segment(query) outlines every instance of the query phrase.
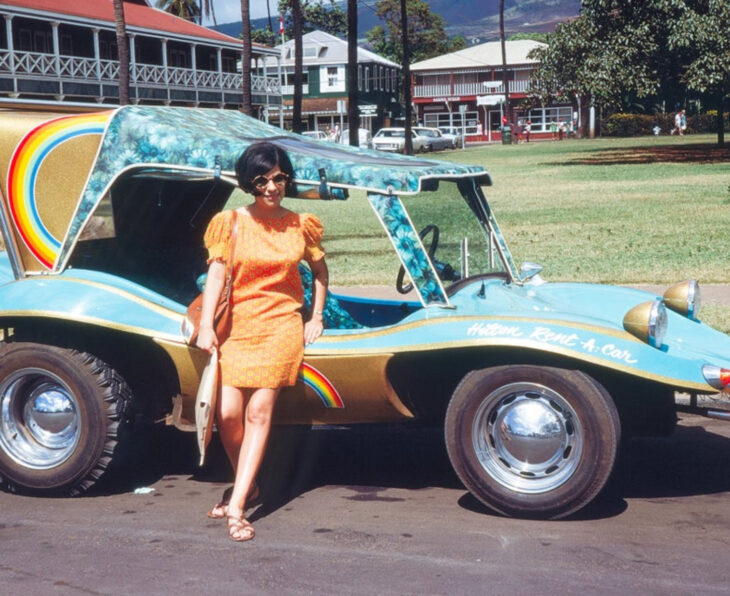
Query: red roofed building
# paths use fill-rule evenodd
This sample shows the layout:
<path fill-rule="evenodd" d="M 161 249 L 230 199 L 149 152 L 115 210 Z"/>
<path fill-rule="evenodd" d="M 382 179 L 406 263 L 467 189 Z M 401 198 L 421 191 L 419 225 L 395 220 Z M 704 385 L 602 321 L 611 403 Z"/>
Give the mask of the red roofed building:
<path fill-rule="evenodd" d="M 118 99 L 118 65 L 113 0 L 0 0 L 0 104 L 48 101 L 62 103 L 72 102 L 114 104 Z M 238 107 L 242 104 L 241 75 L 236 71 L 242 48 L 240 40 L 214 31 L 150 6 L 145 0 L 126 0 L 124 4 L 126 24 L 130 42 L 130 98 L 136 103 L 222 107 Z M 252 102 L 263 115 L 270 111 L 279 112 L 281 104 L 280 51 L 254 43 L 253 51 Z"/>

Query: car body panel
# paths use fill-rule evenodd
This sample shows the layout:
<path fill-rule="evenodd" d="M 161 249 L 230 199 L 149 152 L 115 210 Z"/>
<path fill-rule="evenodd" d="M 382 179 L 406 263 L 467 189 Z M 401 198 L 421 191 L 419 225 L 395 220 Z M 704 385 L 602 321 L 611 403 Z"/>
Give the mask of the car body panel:
<path fill-rule="evenodd" d="M 185 219 L 172 227 L 192 225 L 189 214 L 206 205 L 208 194 L 222 185 L 229 191 L 235 184 L 233 168 L 238 155 L 251 143 L 264 138 L 286 149 L 294 165 L 297 197 L 305 199 L 347 199 L 347 189 L 362 189 L 414 288 L 415 298 L 391 301 L 328 296 L 324 315 L 326 329 L 321 339 L 306 348 L 301 378 L 295 387 L 283 390 L 275 420 L 290 423 L 339 424 L 409 419 L 416 413 L 391 376 L 395 361 L 405 355 L 434 354 L 456 362 L 465 349 L 480 355 L 510 353 L 522 360 L 547 355 L 575 369 L 584 366 L 677 389 L 705 393 L 715 392 L 701 373 L 704 364 L 730 368 L 730 338 L 695 320 L 670 312 L 668 333 L 663 345 L 655 349 L 627 332 L 622 324 L 624 314 L 639 303 L 660 298 L 637 290 L 587 284 L 540 283 L 520 275 L 481 188 L 491 183 L 488 172 L 479 166 L 385 154 L 372 150 L 322 143 L 286 132 L 233 111 L 158 107 L 130 106 L 89 116 L 35 116 L 10 125 L 0 144 L 0 188 L 3 210 L 0 218 L 7 249 L 0 260 L 0 320 L 8 327 L 22 320 L 56 319 L 139 336 L 163 349 L 177 373 L 180 394 L 173 397 L 172 423 L 189 430 L 196 392 L 206 355 L 187 345 L 181 327 L 186 302 L 153 289 L 122 269 L 83 267 L 71 259 L 90 246 L 89 235 L 107 207 L 107 217 L 127 218 L 126 227 L 117 224 L 116 233 L 158 225 L 136 220 L 146 205 L 173 219 L 180 185 L 203 184 L 204 193 L 190 192 Z M 500 276 L 474 276 L 448 287 L 405 206 L 405 198 L 436 190 L 441 183 L 450 183 L 501 265 Z M 170 235 L 169 246 L 150 247 L 149 258 L 158 247 L 164 266 L 166 250 L 182 242 Z M 137 239 L 131 236 L 119 245 L 121 263 Z M 203 224 L 189 236 L 202 245 Z M 98 242 L 120 240 L 99 235 Z M 147 258 L 147 246 L 141 246 L 141 259 Z M 116 212 L 119 201 L 131 204 Z"/>

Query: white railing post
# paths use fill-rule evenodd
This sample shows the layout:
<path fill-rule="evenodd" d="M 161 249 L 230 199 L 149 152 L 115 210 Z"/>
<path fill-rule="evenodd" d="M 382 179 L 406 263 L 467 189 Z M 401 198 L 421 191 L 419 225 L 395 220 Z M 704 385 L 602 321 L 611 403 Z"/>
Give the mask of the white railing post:
<path fill-rule="evenodd" d="M 100 29 L 94 26 L 92 29 L 93 36 L 94 54 L 96 77 L 98 81 L 99 87 L 97 98 L 97 102 L 101 103 L 103 100 L 103 84 L 101 78 L 101 66 L 99 37 Z"/>
<path fill-rule="evenodd" d="M 64 99 L 63 86 L 61 75 L 61 71 L 60 48 L 58 32 L 59 22 L 55 21 L 51 21 L 50 23 L 52 30 L 52 39 L 54 59 L 54 71 L 58 81 L 59 87 L 59 92 L 56 96 L 56 100 L 61 101 Z"/>
<path fill-rule="evenodd" d="M 197 81 L 197 73 L 196 50 L 197 44 L 192 42 L 191 47 L 191 61 L 193 78 L 193 82 L 195 94 L 195 107 L 199 107 L 199 97 Z"/>
<path fill-rule="evenodd" d="M 15 64 L 15 56 L 13 40 L 12 21 L 13 15 L 4 14 L 3 16 L 5 21 L 6 36 L 8 48 L 9 60 L 9 66 L 13 82 L 13 90 L 12 97 L 18 97 L 18 78 L 15 74 L 16 65 Z"/>
<path fill-rule="evenodd" d="M 135 37 L 135 33 L 128 33 L 129 41 L 129 53 L 130 63 L 129 67 L 130 89 L 134 82 L 135 93 L 134 102 L 136 105 L 139 101 L 138 95 L 137 74 L 136 62 Z M 117 81 L 118 79 L 118 71 L 117 73 Z"/>
<path fill-rule="evenodd" d="M 170 105 L 171 101 L 170 94 L 170 81 L 168 64 L 167 55 L 167 41 L 166 37 L 161 39 L 162 60 L 163 74 L 163 78 L 165 86 L 165 95 L 166 93 L 165 105 Z"/>
<path fill-rule="evenodd" d="M 225 103 L 225 96 L 223 84 L 222 56 L 222 48 L 218 47 L 216 50 L 217 67 L 218 75 L 218 85 L 220 90 L 221 96 L 221 100 L 219 104 L 219 108 L 223 108 Z"/>

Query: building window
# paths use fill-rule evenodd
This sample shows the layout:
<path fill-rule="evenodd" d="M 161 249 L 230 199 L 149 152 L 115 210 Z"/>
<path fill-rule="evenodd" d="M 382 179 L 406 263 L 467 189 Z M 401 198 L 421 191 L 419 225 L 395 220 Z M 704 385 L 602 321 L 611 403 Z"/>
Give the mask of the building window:
<path fill-rule="evenodd" d="M 316 58 L 318 54 L 318 47 L 314 46 L 305 46 L 303 49 L 303 58 Z"/>
<path fill-rule="evenodd" d="M 369 80 L 370 73 L 370 69 L 369 67 L 365 67 L 365 92 L 369 91 L 370 87 L 370 78 Z"/>
<path fill-rule="evenodd" d="M 345 91 L 345 85 L 344 66 L 328 66 L 320 68 L 320 88 L 322 92 L 341 92 Z"/>
<path fill-rule="evenodd" d="M 453 127 L 462 128 L 462 114 L 456 111 L 451 113 L 447 112 L 428 113 L 424 114 L 424 125 L 428 127 Z M 467 135 L 474 135 L 479 133 L 478 125 L 479 123 L 479 112 L 475 111 L 467 111 L 464 115 L 465 130 Z"/>
<path fill-rule="evenodd" d="M 358 65 L 358 90 L 362 91 L 362 66 L 360 65 Z"/>

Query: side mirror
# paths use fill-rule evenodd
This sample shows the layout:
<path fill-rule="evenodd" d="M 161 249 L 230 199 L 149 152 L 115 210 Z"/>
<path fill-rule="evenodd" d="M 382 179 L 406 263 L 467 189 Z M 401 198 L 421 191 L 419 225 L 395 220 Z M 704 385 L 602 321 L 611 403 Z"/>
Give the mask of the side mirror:
<path fill-rule="evenodd" d="M 535 285 L 546 283 L 539 275 L 543 268 L 541 265 L 531 262 L 525 262 L 521 264 L 520 270 L 522 281 L 526 283 L 529 282 Z"/>

